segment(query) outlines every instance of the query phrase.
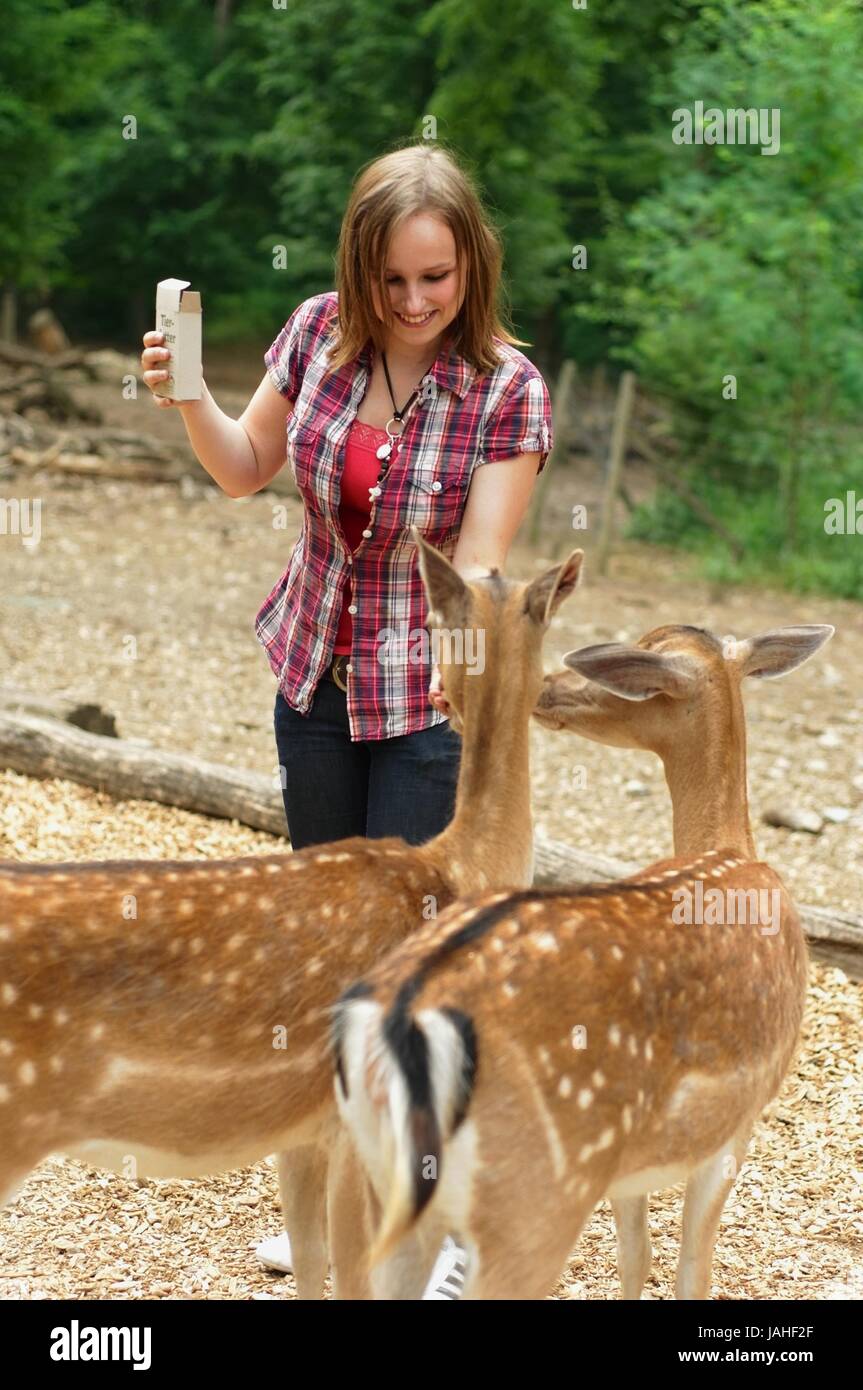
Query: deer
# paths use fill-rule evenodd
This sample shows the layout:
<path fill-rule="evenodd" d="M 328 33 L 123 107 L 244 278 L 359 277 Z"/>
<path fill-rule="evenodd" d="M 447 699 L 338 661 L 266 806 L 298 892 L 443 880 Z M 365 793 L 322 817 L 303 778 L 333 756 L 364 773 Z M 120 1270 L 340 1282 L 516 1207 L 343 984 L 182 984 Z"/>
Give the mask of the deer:
<path fill-rule="evenodd" d="M 579 549 L 526 584 L 507 579 L 496 568 L 467 582 L 413 527 L 432 636 L 447 641 L 455 627 L 483 630 L 485 664 L 453 678 L 451 723 L 463 740 L 453 819 L 440 835 L 415 847 L 396 837 L 346 839 L 289 853 L 200 861 L 119 860 L 92 863 L 0 864 L 0 1204 L 10 1201 L 35 1165 L 54 1151 L 130 1176 L 196 1177 L 240 1167 L 276 1153 L 284 1223 L 291 1232 L 297 1297 L 321 1298 L 328 1268 L 328 1240 L 343 1253 L 332 1260 L 334 1288 L 341 1297 L 365 1285 L 352 1283 L 355 1242 L 345 1225 L 355 1218 L 351 1156 L 338 1147 L 339 1123 L 330 1078 L 328 1031 L 332 1005 L 342 989 L 418 927 L 430 902 L 443 907 L 471 888 L 527 885 L 534 875 L 529 766 L 530 718 L 543 681 L 541 646 L 552 616 L 579 583 L 583 553 Z"/>
<path fill-rule="evenodd" d="M 656 628 L 631 646 L 611 642 L 565 654 L 563 671 L 547 676 L 534 715 L 547 729 L 570 730 L 604 744 L 650 750 L 661 758 L 672 799 L 675 855 L 616 883 L 475 893 L 446 909 L 342 995 L 333 1019 L 334 1083 L 340 1114 L 368 1177 L 377 1232 L 368 1253 L 376 1297 L 400 1298 L 400 1258 L 410 1240 L 424 1250 L 443 1227 L 455 1234 L 468 1255 L 465 1299 L 542 1298 L 551 1293 L 587 1219 L 603 1197 L 612 1201 L 623 1298 L 638 1298 L 650 1268 L 646 1194 L 684 1180 L 686 1185 L 675 1297 L 701 1300 L 710 1297 L 713 1251 L 722 1210 L 744 1159 L 755 1120 L 778 1092 L 797 1048 L 807 986 L 808 953 L 798 913 L 779 874 L 756 857 L 748 813 L 743 679 L 779 677 L 809 659 L 834 632 L 830 625 L 788 627 L 736 642 L 688 625 Z M 709 898 L 711 913 L 691 910 Z"/>

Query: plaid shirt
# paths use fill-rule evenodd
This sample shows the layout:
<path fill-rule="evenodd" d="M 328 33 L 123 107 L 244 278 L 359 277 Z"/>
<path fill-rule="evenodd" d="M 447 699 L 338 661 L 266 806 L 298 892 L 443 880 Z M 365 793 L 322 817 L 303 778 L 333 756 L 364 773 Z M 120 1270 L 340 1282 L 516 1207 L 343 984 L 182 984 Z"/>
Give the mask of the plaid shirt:
<path fill-rule="evenodd" d="M 370 515 L 368 536 L 351 554 L 339 521 L 340 479 L 347 437 L 366 390 L 373 359 L 369 342 L 354 362 L 335 372 L 327 368 L 326 355 L 339 309 L 337 291 L 310 297 L 297 307 L 264 357 L 271 381 L 295 406 L 287 421 L 287 456 L 304 505 L 303 527 L 286 569 L 257 614 L 254 625 L 287 704 L 308 714 L 316 687 L 331 662 L 345 581 L 353 575 L 353 644 L 347 671 L 347 706 L 352 741 L 377 740 L 415 732 L 446 720 L 427 700 L 431 669 L 429 633 L 424 624 L 427 605 L 409 527 L 415 524 L 430 544 L 453 557 L 475 467 L 538 450 L 541 472 L 553 443 L 550 402 L 545 382 L 535 366 L 513 346 L 494 340 L 503 362 L 483 377 L 446 343 L 425 378 Z"/>

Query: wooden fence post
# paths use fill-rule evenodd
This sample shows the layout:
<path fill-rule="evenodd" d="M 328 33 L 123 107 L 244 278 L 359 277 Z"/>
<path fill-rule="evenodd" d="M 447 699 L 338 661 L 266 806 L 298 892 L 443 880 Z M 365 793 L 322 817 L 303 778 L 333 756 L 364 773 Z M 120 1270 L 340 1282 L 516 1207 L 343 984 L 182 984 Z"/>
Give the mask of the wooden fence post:
<path fill-rule="evenodd" d="M 613 533 L 613 513 L 615 500 L 619 489 L 623 461 L 626 450 L 626 439 L 634 403 L 636 377 L 634 372 L 628 370 L 623 372 L 619 384 L 613 420 L 610 450 L 602 509 L 601 524 L 596 565 L 598 574 L 606 574 Z"/>

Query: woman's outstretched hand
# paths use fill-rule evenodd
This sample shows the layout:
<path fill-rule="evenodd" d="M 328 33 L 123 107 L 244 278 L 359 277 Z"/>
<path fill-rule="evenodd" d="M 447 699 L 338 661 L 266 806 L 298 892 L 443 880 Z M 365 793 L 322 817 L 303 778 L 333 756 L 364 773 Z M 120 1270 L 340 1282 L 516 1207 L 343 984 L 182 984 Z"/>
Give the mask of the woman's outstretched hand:
<path fill-rule="evenodd" d="M 141 363 L 144 368 L 143 379 L 152 393 L 155 386 L 167 379 L 170 374 L 168 367 L 168 360 L 171 356 L 171 351 L 164 346 L 164 335 L 156 330 L 151 330 L 142 335 L 145 348 L 141 355 Z M 161 408 L 173 407 L 176 403 L 173 398 L 156 396 L 154 392 L 153 400 Z"/>
<path fill-rule="evenodd" d="M 433 666 L 429 690 L 429 699 L 436 710 L 448 716 L 451 712 L 449 703 L 443 692 L 442 677 L 439 665 L 436 662 Z"/>

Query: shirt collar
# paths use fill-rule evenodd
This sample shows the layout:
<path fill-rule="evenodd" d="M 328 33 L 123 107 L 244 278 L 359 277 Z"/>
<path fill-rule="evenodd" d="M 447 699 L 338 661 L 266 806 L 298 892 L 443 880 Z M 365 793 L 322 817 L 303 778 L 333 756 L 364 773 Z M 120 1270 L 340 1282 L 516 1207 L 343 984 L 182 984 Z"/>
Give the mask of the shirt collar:
<path fill-rule="evenodd" d="M 461 400 L 465 397 L 470 389 L 477 374 L 476 368 L 457 352 L 448 337 L 442 345 L 437 357 L 426 375 L 433 377 L 437 385 L 453 391 Z M 372 352 L 371 342 L 367 342 L 359 356 L 359 361 L 367 370 L 371 370 Z"/>

